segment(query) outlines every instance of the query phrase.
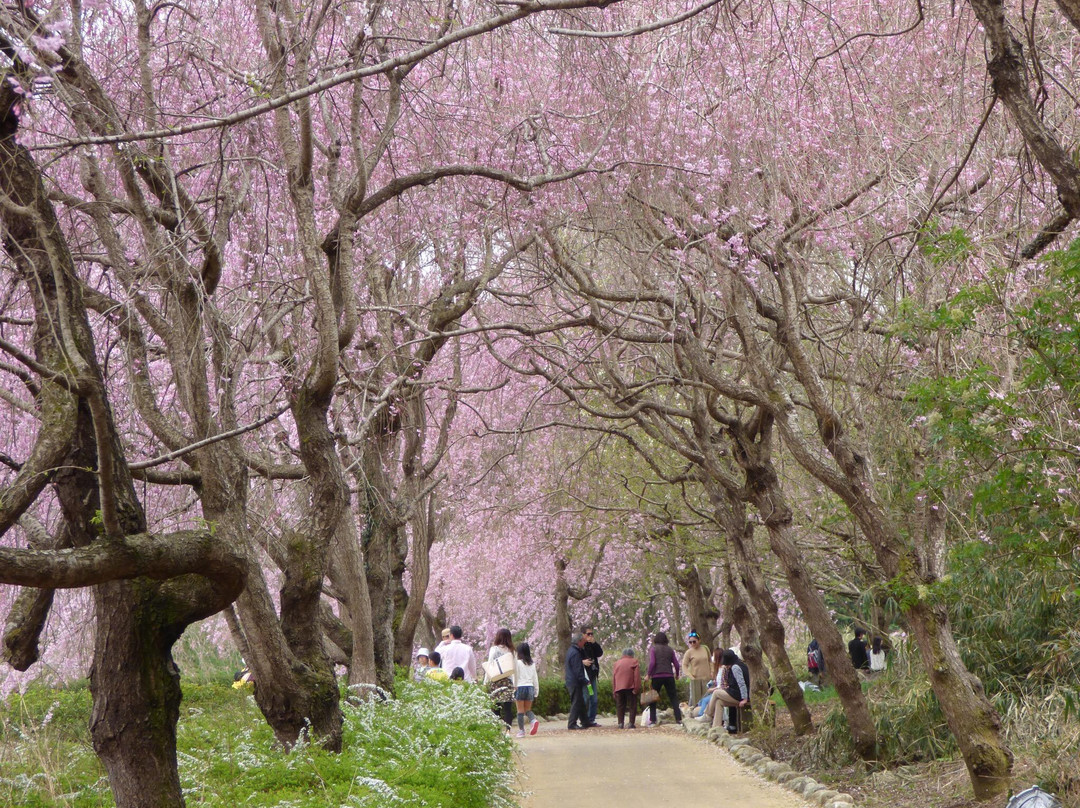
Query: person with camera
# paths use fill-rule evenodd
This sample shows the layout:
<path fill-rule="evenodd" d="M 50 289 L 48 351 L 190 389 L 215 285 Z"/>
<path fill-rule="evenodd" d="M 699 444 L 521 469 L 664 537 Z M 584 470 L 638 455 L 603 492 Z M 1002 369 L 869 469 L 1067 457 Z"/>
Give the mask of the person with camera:
<path fill-rule="evenodd" d="M 688 701 L 691 706 L 696 705 L 706 693 L 709 683 L 711 671 L 711 655 L 708 647 L 703 645 L 697 632 L 692 630 L 688 635 L 688 648 L 683 654 L 681 662 L 684 674 L 689 678 L 689 686 Z"/>

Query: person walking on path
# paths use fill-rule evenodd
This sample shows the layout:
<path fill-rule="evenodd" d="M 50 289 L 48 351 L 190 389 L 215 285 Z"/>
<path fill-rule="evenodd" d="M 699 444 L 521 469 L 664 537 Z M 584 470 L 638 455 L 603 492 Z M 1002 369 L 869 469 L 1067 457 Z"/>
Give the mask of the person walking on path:
<path fill-rule="evenodd" d="M 588 724 L 595 725 L 598 711 L 598 696 L 599 660 L 603 653 L 602 647 L 595 639 L 595 631 L 593 627 L 585 627 L 582 632 L 586 640 L 583 650 L 584 657 L 583 661 L 591 686 L 586 696 Z"/>
<path fill-rule="evenodd" d="M 587 718 L 585 699 L 586 689 L 590 683 L 583 664 L 583 650 L 586 640 L 582 633 L 577 633 L 568 651 L 565 659 L 564 670 L 564 678 L 565 686 L 570 695 L 571 705 L 567 726 L 569 730 L 583 729 L 592 726 Z"/>
<path fill-rule="evenodd" d="M 531 710 L 534 700 L 538 697 L 539 689 L 539 678 L 531 654 L 529 643 L 522 642 L 517 646 L 514 679 L 516 685 L 515 694 L 518 728 L 517 737 L 524 737 L 526 718 L 530 723 L 529 735 L 535 735 L 539 727 L 539 721 Z"/>
<path fill-rule="evenodd" d="M 509 731 L 512 727 L 514 713 L 515 689 L 515 681 L 513 675 L 492 682 L 485 668 L 483 680 L 493 704 L 494 711 L 503 721 Z M 515 652 L 511 633 L 508 628 L 500 628 L 496 634 L 487 656 L 489 662 L 507 654 L 513 657 Z"/>
<path fill-rule="evenodd" d="M 857 626 L 854 630 L 854 639 L 849 642 L 848 649 L 852 664 L 856 671 L 867 671 L 871 668 L 865 640 L 865 630 Z"/>
<path fill-rule="evenodd" d="M 688 701 L 691 706 L 696 705 L 704 695 L 707 689 L 711 671 L 709 649 L 701 643 L 699 636 L 696 631 L 691 631 L 688 636 L 688 649 L 684 652 L 681 662 L 683 671 L 689 678 L 689 692 Z"/>
<path fill-rule="evenodd" d="M 670 647 L 666 632 L 660 631 L 655 635 L 649 653 L 647 673 L 651 681 L 652 689 L 660 693 L 663 688 L 673 709 L 676 722 L 681 723 L 682 717 L 677 695 L 676 681 L 681 673 L 680 661 L 675 651 Z M 649 705 L 649 718 L 646 726 L 653 726 L 657 725 L 656 710 L 657 701 Z"/>
<path fill-rule="evenodd" d="M 628 728 L 634 729 L 636 725 L 636 719 L 638 707 L 638 699 L 641 689 L 641 681 L 640 666 L 633 649 L 628 648 L 623 651 L 622 656 L 614 665 L 612 673 L 612 684 L 616 707 L 618 729 L 623 729 L 625 716 L 629 718 Z"/>
<path fill-rule="evenodd" d="M 474 650 L 462 641 L 463 631 L 457 624 L 450 627 L 451 641 L 442 652 L 442 668 L 452 674 L 455 668 L 459 667 L 463 670 L 464 681 L 471 682 L 476 682 L 476 663 Z"/>

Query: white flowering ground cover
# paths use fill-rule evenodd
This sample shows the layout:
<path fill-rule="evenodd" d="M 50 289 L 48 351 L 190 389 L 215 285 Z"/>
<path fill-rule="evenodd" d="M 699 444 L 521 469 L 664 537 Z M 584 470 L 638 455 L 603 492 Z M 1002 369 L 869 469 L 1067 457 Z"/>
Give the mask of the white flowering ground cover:
<path fill-rule="evenodd" d="M 397 698 L 386 701 L 350 701 L 345 704 L 344 752 L 335 756 L 305 742 L 287 753 L 276 744 L 249 692 L 234 690 L 227 682 L 185 685 L 178 740 L 180 774 L 188 806 L 195 808 L 250 806 L 261 808 L 357 808 L 380 806 L 467 808 L 509 808 L 514 805 L 512 745 L 492 711 L 486 696 L 475 687 L 444 683 L 417 684 L 399 679 Z M 87 727 L 91 699 L 85 686 L 58 690 L 37 688 L 9 697 L 0 711 L 0 805 L 85 808 L 114 805 L 106 777 L 91 748 Z"/>

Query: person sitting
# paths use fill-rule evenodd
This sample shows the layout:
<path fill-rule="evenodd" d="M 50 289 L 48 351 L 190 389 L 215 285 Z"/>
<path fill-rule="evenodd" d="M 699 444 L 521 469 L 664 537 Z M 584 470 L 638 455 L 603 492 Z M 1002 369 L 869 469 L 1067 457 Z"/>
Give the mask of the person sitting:
<path fill-rule="evenodd" d="M 865 671 L 870 669 L 870 664 L 866 646 L 865 635 L 865 630 L 857 626 L 854 630 L 854 639 L 849 642 L 848 646 L 849 654 L 852 664 L 856 671 Z"/>
<path fill-rule="evenodd" d="M 723 655 L 726 649 L 719 647 L 713 650 L 712 659 L 712 678 L 707 683 L 705 693 L 694 707 L 691 715 L 699 720 L 703 720 L 709 703 L 712 697 L 712 693 L 719 687 L 723 686 L 721 680 L 721 671 L 724 670 L 722 662 Z"/>
<path fill-rule="evenodd" d="M 750 692 L 750 679 L 748 667 L 731 648 L 723 653 L 720 684 L 714 691 L 705 714 L 706 719 L 715 727 L 724 727 L 723 707 L 729 708 L 728 732 L 734 734 L 739 730 L 739 723 L 734 710 L 749 706 Z"/>
<path fill-rule="evenodd" d="M 870 671 L 875 674 L 885 671 L 887 666 L 886 657 L 886 650 L 883 646 L 881 637 L 875 636 L 872 641 L 869 657 L 869 663 Z"/>

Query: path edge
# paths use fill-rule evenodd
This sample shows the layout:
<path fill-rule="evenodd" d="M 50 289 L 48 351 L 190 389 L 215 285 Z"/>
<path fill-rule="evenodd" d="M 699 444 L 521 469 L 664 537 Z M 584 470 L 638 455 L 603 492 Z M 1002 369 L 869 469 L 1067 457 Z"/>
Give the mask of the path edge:
<path fill-rule="evenodd" d="M 752 745 L 748 738 L 729 735 L 726 730 L 710 726 L 692 719 L 684 719 L 681 726 L 688 734 L 716 744 L 726 750 L 741 764 L 751 769 L 766 779 L 776 783 L 813 804 L 828 808 L 852 808 L 855 803 L 854 798 L 849 794 L 833 790 L 810 777 L 794 769 L 787 763 L 776 761 Z"/>

